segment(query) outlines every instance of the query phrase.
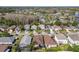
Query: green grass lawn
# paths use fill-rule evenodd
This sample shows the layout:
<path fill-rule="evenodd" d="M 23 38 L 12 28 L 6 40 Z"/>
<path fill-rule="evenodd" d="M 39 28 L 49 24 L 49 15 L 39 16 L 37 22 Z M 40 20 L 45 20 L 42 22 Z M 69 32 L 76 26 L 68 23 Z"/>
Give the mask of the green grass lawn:
<path fill-rule="evenodd" d="M 59 30 L 60 33 L 67 33 L 66 30 Z"/>
<path fill-rule="evenodd" d="M 16 50 L 19 46 L 19 44 L 23 36 L 23 32 L 21 32 L 21 33 L 16 40 L 17 41 L 13 44 L 12 48 L 12 52 L 16 52 Z"/>
<path fill-rule="evenodd" d="M 48 52 L 52 52 L 63 51 L 68 51 L 69 45 L 67 44 L 63 45 L 60 45 L 56 47 L 47 48 L 46 51 Z"/>

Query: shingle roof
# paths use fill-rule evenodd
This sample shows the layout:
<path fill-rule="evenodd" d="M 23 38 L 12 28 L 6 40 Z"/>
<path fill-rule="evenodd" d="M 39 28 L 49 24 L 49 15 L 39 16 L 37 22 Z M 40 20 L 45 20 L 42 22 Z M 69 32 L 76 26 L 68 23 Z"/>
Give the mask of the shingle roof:
<path fill-rule="evenodd" d="M 0 52 L 4 52 L 8 47 L 10 45 L 1 45 L 0 43 Z"/>
<path fill-rule="evenodd" d="M 13 41 L 15 40 L 14 37 L 0 37 L 0 44 L 12 44 Z M 10 43 L 8 43 L 9 41 Z"/>
<path fill-rule="evenodd" d="M 79 34 L 77 33 L 75 34 L 69 34 L 69 37 L 74 41 L 79 41 Z"/>
<path fill-rule="evenodd" d="M 46 45 L 51 45 L 56 44 L 55 40 L 48 35 L 44 35 L 44 41 Z"/>
<path fill-rule="evenodd" d="M 22 39 L 20 43 L 20 47 L 24 47 L 30 44 L 31 42 L 31 37 L 29 35 L 25 35 Z"/>
<path fill-rule="evenodd" d="M 57 35 L 56 33 L 56 37 L 59 39 L 57 40 L 60 40 L 66 39 L 66 36 L 63 34 L 59 33 Z"/>
<path fill-rule="evenodd" d="M 40 35 L 35 35 L 33 38 L 33 42 L 34 42 L 39 45 L 43 45 L 43 37 Z"/>

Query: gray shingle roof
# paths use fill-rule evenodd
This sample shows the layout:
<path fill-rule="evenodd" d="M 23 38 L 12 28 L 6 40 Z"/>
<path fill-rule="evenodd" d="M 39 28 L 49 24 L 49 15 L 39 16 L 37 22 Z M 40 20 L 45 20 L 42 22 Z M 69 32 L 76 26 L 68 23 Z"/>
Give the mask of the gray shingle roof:
<path fill-rule="evenodd" d="M 10 44 L 14 41 L 14 37 L 0 37 L 0 44 Z M 8 43 L 9 42 L 11 43 Z"/>
<path fill-rule="evenodd" d="M 69 37 L 74 41 L 79 41 L 79 34 L 77 33 L 75 34 L 70 34 Z"/>
<path fill-rule="evenodd" d="M 58 33 L 60 34 L 56 34 L 56 36 L 59 40 L 63 40 L 67 38 L 66 37 L 64 34 Z"/>
<path fill-rule="evenodd" d="M 29 35 L 25 35 L 22 39 L 20 43 L 20 47 L 24 47 L 30 44 L 31 42 L 31 37 Z"/>

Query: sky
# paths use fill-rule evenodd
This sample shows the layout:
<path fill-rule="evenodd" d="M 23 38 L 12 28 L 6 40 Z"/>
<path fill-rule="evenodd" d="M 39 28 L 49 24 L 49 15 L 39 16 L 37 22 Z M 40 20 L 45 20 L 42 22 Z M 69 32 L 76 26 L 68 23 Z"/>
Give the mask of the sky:
<path fill-rule="evenodd" d="M 79 0 L 0 0 L 0 6 L 78 6 L 79 4 Z"/>

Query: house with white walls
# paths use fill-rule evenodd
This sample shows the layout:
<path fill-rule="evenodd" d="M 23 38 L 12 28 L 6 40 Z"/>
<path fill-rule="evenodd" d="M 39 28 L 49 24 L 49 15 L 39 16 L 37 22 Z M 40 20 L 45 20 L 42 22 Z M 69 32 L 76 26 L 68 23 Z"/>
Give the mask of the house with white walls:
<path fill-rule="evenodd" d="M 55 40 L 59 46 L 59 44 L 67 44 L 68 42 L 68 41 L 65 35 L 60 33 L 56 34 L 55 35 Z"/>
<path fill-rule="evenodd" d="M 68 35 L 69 44 L 74 45 L 72 44 L 79 45 L 79 33 L 72 33 Z"/>

